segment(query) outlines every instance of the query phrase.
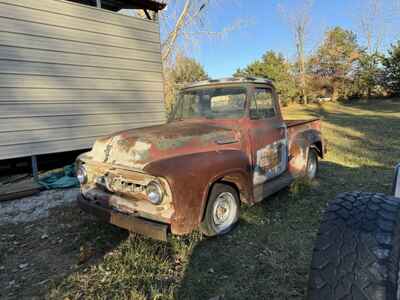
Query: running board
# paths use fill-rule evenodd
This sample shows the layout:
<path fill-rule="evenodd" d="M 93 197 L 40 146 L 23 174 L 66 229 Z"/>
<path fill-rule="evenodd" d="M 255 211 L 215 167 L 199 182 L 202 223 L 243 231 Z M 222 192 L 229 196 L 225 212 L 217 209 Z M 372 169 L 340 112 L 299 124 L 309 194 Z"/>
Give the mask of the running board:
<path fill-rule="evenodd" d="M 258 185 L 254 187 L 254 196 L 255 202 L 259 202 L 272 195 L 276 193 L 284 188 L 288 186 L 294 181 L 294 178 L 288 171 L 281 175 L 277 178 Z"/>

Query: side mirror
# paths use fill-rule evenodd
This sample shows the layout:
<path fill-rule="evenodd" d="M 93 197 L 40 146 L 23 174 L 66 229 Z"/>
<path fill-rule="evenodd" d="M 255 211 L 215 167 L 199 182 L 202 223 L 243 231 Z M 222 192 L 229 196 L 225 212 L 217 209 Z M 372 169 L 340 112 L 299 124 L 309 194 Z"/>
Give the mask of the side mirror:
<path fill-rule="evenodd" d="M 398 164 L 395 168 L 395 174 L 393 182 L 393 195 L 400 198 L 400 164 Z"/>

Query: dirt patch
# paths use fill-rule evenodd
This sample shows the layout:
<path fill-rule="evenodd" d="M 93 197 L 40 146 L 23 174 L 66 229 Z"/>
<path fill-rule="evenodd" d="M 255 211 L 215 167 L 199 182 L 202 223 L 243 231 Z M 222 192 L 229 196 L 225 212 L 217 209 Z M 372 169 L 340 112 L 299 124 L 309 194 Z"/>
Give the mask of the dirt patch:
<path fill-rule="evenodd" d="M 96 249 L 94 245 L 96 240 L 95 234 L 88 240 L 87 231 L 82 232 L 82 228 L 93 228 L 95 221 L 91 216 L 80 211 L 76 202 L 77 189 L 46 191 L 37 196 L 6 202 L 0 204 L 0 299 L 41 299 L 46 298 L 51 287 L 58 281 L 80 268 L 91 262 L 102 253 L 102 248 Z M 106 230 L 114 230 L 106 225 Z"/>
<path fill-rule="evenodd" d="M 92 262 L 104 252 L 101 247 L 95 248 L 95 234 L 88 240 L 87 231 L 82 232 L 81 228 L 91 228 L 96 221 L 88 215 L 80 211 L 74 201 L 67 206 L 51 208 L 47 211 L 48 217 L 27 223 L 0 225 L 0 299 L 42 299 L 47 297 L 50 289 L 57 282 L 77 270 L 84 268 L 87 264 Z M 112 248 L 106 245 L 107 250 Z"/>

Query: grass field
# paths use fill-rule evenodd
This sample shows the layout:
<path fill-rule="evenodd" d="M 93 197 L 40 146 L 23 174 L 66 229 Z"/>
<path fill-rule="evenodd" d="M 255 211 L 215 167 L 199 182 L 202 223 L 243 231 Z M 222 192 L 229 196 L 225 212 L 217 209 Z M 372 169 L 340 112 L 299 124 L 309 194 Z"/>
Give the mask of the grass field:
<path fill-rule="evenodd" d="M 158 242 L 136 236 L 128 237 L 124 231 L 93 221 L 85 221 L 80 227 L 80 255 L 84 256 L 86 251 L 94 256 L 64 277 L 51 282 L 47 297 L 53 299 L 242 299 L 303 299 L 306 292 L 309 264 L 321 212 L 328 201 L 340 192 L 358 190 L 390 193 L 392 168 L 400 159 L 400 100 L 381 100 L 359 101 L 348 104 L 327 103 L 322 106 L 312 105 L 306 107 L 294 105 L 285 109 L 285 117 L 289 119 L 300 118 L 321 117 L 323 121 L 323 132 L 329 143 L 329 152 L 325 160 L 321 162 L 319 179 L 309 186 L 298 184 L 252 207 L 243 207 L 239 226 L 230 234 L 220 238 L 204 239 L 197 234 L 187 237 L 171 237 L 168 243 Z"/>

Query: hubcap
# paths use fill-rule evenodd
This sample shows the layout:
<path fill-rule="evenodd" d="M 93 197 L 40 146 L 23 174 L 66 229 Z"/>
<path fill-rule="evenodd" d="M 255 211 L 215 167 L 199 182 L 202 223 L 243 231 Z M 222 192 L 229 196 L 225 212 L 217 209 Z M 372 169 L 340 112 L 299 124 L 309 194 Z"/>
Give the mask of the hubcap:
<path fill-rule="evenodd" d="M 235 198 L 232 194 L 228 192 L 224 192 L 219 195 L 214 203 L 213 212 L 213 220 L 219 232 L 223 231 L 232 225 L 235 221 L 237 208 L 237 204 Z"/>

